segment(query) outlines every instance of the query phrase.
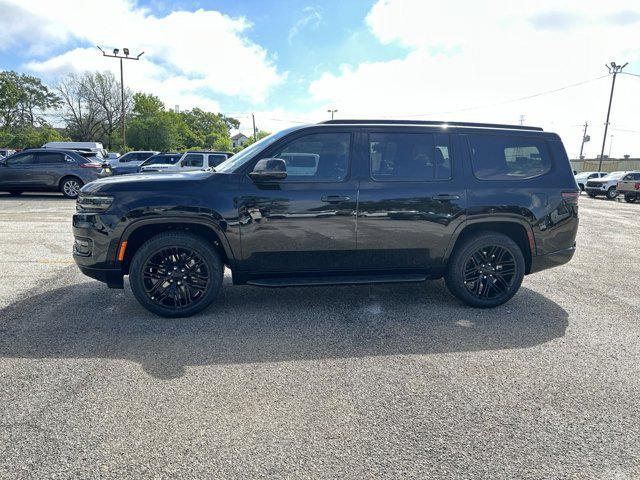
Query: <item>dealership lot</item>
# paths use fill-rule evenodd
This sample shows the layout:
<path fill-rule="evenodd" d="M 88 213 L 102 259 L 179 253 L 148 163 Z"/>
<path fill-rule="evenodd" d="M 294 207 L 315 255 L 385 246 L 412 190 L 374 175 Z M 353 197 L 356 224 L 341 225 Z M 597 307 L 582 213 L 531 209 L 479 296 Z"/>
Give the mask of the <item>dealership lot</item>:
<path fill-rule="evenodd" d="M 127 290 L 112 290 L 81 275 L 70 258 L 73 203 L 57 195 L 26 195 L 16 198 L 0 196 L 0 478 L 87 477 L 117 478 L 126 475 L 239 478 L 258 477 L 363 478 L 369 476 L 452 478 L 636 478 L 640 476 L 640 253 L 638 246 L 640 205 L 581 197 L 577 256 L 568 265 L 525 278 L 522 290 L 505 306 L 483 311 L 464 307 L 447 292 L 441 281 L 424 284 L 269 290 L 246 286 L 224 288 L 219 301 L 203 314 L 184 320 L 162 320 L 145 311 Z"/>

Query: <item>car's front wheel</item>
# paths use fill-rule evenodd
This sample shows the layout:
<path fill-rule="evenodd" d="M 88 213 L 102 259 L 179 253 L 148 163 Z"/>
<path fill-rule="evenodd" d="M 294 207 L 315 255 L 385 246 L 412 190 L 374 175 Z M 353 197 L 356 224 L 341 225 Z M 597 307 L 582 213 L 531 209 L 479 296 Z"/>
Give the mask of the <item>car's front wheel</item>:
<path fill-rule="evenodd" d="M 611 186 L 607 191 L 607 193 L 606 195 L 608 199 L 612 200 L 618 197 L 618 192 L 615 187 Z"/>
<path fill-rule="evenodd" d="M 60 190 L 63 195 L 67 198 L 76 199 L 84 183 L 79 179 L 74 177 L 70 177 L 63 180 L 60 185 Z"/>
<path fill-rule="evenodd" d="M 524 276 L 525 268 L 525 261 L 520 247 L 510 238 L 503 234 L 495 232 L 481 232 L 465 239 L 461 244 L 457 246 L 450 260 L 445 278 L 448 289 L 458 298 L 469 305 L 482 308 L 494 307 L 503 304 L 513 297 L 520 287 Z"/>
<path fill-rule="evenodd" d="M 201 237 L 187 232 L 167 232 L 155 236 L 142 245 L 136 252 L 131 263 L 129 274 L 131 288 L 138 301 L 148 310 L 162 317 L 186 317 L 200 312 L 212 303 L 216 297 L 222 284 L 224 267 L 215 249 Z"/>

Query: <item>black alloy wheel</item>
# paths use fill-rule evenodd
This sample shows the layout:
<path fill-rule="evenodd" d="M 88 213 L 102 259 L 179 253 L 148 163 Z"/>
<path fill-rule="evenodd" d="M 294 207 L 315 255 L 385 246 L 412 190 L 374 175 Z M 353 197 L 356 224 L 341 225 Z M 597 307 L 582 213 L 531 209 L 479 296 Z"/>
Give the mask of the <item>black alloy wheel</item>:
<path fill-rule="evenodd" d="M 473 295 L 478 298 L 484 298 L 493 299 L 502 295 L 510 289 L 515 281 L 516 263 L 511 253 L 505 248 L 498 245 L 482 246 L 470 255 L 465 266 L 464 279 L 464 284 L 467 290 Z"/>
<path fill-rule="evenodd" d="M 486 231 L 473 234 L 462 240 L 456 246 L 448 264 L 445 280 L 447 287 L 454 295 L 467 304 L 476 307 L 485 308 L 498 306 L 506 302 L 513 297 L 520 287 L 524 276 L 525 268 L 524 256 L 521 249 L 515 241 L 506 235 L 496 232 Z"/>
<path fill-rule="evenodd" d="M 201 237 L 187 232 L 169 232 L 155 236 L 142 245 L 136 252 L 132 260 L 129 274 L 132 291 L 138 300 L 145 308 L 158 315 L 168 317 L 185 317 L 199 312 L 213 302 L 222 284 L 224 266 L 213 246 Z"/>

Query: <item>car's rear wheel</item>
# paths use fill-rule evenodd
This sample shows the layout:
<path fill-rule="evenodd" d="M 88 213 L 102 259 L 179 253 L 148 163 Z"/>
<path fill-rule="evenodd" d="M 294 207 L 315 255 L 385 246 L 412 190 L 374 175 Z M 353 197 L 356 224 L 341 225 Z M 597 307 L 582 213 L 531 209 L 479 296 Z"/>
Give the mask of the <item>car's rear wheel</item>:
<path fill-rule="evenodd" d="M 624 197 L 625 201 L 629 203 L 635 203 L 637 200 L 638 202 L 638 194 L 625 194 Z"/>
<path fill-rule="evenodd" d="M 611 186 L 607 191 L 606 195 L 608 199 L 612 200 L 618 197 L 618 192 L 615 187 Z"/>
<path fill-rule="evenodd" d="M 153 237 L 139 248 L 132 259 L 129 275 L 131 288 L 138 301 L 148 310 L 163 317 L 186 317 L 200 312 L 212 303 L 216 297 L 222 284 L 224 267 L 216 251 L 208 242 L 196 235 L 184 232 L 168 232 Z"/>
<path fill-rule="evenodd" d="M 525 268 L 524 257 L 520 248 L 512 239 L 505 235 L 495 232 L 482 232 L 469 237 L 457 246 L 450 260 L 445 278 L 446 284 L 450 291 L 461 300 L 471 306 L 483 308 L 493 307 L 503 304 L 513 297 L 520 287 L 524 276 Z"/>
<path fill-rule="evenodd" d="M 585 189 L 584 184 L 579 183 L 578 185 L 581 191 L 584 191 Z"/>
<path fill-rule="evenodd" d="M 593 193 L 589 192 L 587 192 L 588 196 L 591 198 L 596 198 L 597 195 Z"/>
<path fill-rule="evenodd" d="M 74 199 L 78 197 L 79 192 L 83 185 L 83 182 L 79 179 L 75 177 L 68 177 L 61 182 L 60 187 L 61 192 L 66 198 L 70 198 Z"/>

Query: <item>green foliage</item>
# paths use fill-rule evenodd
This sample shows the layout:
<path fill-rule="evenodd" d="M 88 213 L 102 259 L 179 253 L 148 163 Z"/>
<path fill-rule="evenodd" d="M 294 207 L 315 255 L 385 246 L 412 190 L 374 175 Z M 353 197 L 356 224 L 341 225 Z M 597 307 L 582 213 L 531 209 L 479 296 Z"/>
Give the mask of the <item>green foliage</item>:
<path fill-rule="evenodd" d="M 43 116 L 47 111 L 56 107 L 61 100 L 43 84 L 40 79 L 29 75 L 19 74 L 13 71 L 0 71 L 0 129 L 21 128 L 27 126 L 36 127 L 48 125 Z"/>
<path fill-rule="evenodd" d="M 49 126 L 38 127 L 26 126 L 15 130 L 4 129 L 0 129 L 0 145 L 4 147 L 13 148 L 31 148 L 40 147 L 46 143 L 53 141 L 65 141 L 70 140 L 63 136 L 55 129 Z"/>
<path fill-rule="evenodd" d="M 197 108 L 181 112 L 167 111 L 162 101 L 156 96 L 152 94 L 137 93 L 133 95 L 134 103 L 132 117 L 128 125 L 127 143 L 136 149 L 149 149 L 163 151 L 178 151 L 194 149 L 231 150 L 230 128 L 236 128 L 239 124 L 238 120 Z"/>

